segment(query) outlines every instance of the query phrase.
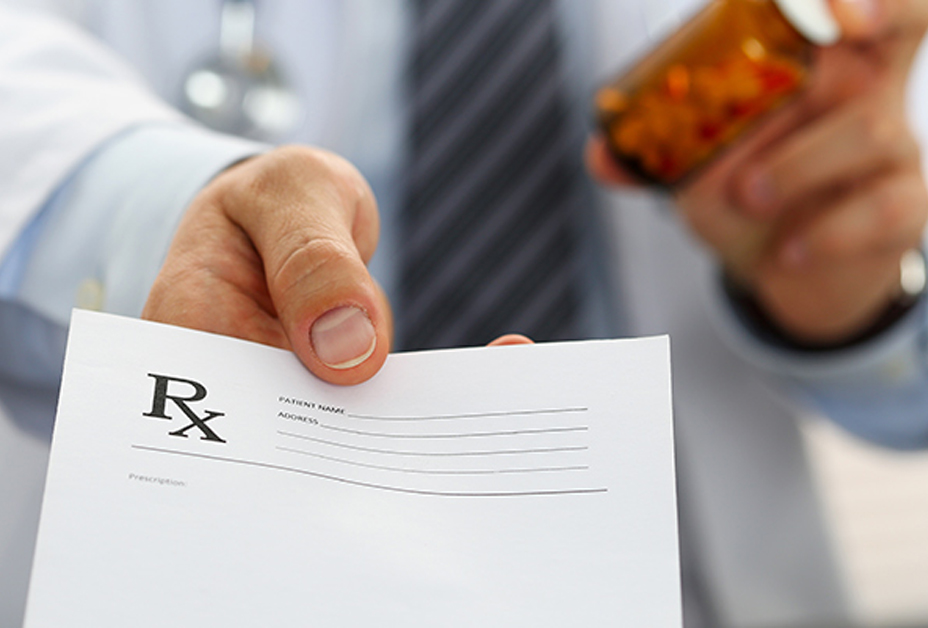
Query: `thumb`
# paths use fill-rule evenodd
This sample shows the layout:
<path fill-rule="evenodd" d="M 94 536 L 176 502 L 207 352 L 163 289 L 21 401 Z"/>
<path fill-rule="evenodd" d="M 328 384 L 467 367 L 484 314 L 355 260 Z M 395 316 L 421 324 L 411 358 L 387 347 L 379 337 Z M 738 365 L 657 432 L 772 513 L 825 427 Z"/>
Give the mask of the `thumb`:
<path fill-rule="evenodd" d="M 354 384 L 371 378 L 383 364 L 390 349 L 391 323 L 388 303 L 379 287 L 365 267 L 376 246 L 379 225 L 375 200 L 365 180 L 348 162 L 332 154 L 310 148 L 287 147 L 241 165 L 239 171 L 219 200 L 230 219 L 248 235 L 264 265 L 268 294 L 293 351 L 314 374 L 333 384 Z"/>

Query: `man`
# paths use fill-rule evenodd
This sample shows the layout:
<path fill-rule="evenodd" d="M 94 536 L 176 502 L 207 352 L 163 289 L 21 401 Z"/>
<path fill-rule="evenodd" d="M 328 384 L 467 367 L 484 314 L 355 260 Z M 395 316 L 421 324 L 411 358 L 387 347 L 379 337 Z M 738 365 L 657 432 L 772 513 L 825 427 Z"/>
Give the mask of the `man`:
<path fill-rule="evenodd" d="M 897 296 L 901 253 L 919 245 L 927 203 L 916 143 L 904 122 L 902 93 L 928 17 L 919 0 L 875 3 L 834 1 L 847 38 L 824 55 L 813 89 L 679 193 L 677 206 L 686 224 L 714 253 L 708 257 L 653 197 L 626 195 L 604 201 L 622 206 L 598 216 L 615 247 L 616 275 L 592 285 L 618 284 L 622 292 L 597 291 L 587 334 L 672 333 L 685 556 L 697 573 L 684 586 L 693 605 L 687 620 L 736 625 L 834 621 L 846 612 L 792 414 L 782 400 L 798 398 L 820 405 L 854 430 L 890 444 L 923 445 L 927 417 L 916 415 L 925 376 L 916 338 L 925 328 L 924 300 L 905 304 L 903 315 L 880 331 L 873 328 Z M 2 12 L 0 77 L 14 81 L 4 108 L 3 235 L 3 354 L 3 374 L 9 474 L 0 497 L 15 505 L 2 523 L 5 547 L 17 547 L 2 575 L 9 617 L 19 611 L 47 441 L 27 434 L 48 431 L 48 403 L 60 366 L 60 346 L 75 291 L 83 304 L 134 315 L 180 324 L 292 348 L 312 372 L 328 381 L 351 385 L 373 376 L 389 351 L 391 319 L 384 295 L 364 268 L 376 245 L 378 220 L 373 193 L 349 161 L 362 169 L 386 218 L 399 213 L 401 166 L 393 158 L 404 147 L 400 84 L 407 15 L 401 2 L 302 2 L 266 5 L 267 41 L 294 52 L 294 76 L 309 113 L 297 139 L 334 148 L 349 160 L 316 149 L 291 147 L 258 154 L 264 147 L 200 131 L 150 97 L 132 75 L 78 36 L 38 17 Z M 215 3 L 91 4 L 81 19 L 133 62 L 169 98 L 218 21 Z M 563 8 L 567 61 L 579 92 L 592 85 L 598 72 L 615 71 L 627 49 L 617 50 L 639 29 L 627 16 L 654 3 L 590 2 Z M 741 308 L 720 290 L 717 260 L 731 271 L 741 244 L 773 226 L 782 236 L 751 272 Z M 374 270 L 390 294 L 398 292 L 398 273 L 387 268 L 401 246 L 391 219 Z M 610 181 L 624 181 L 594 137 L 588 152 L 594 173 Z M 607 50 L 595 63 L 588 45 L 596 40 Z M 911 404 L 892 414 L 897 398 L 912 394 Z M 813 356 L 795 345 L 815 345 L 821 350 Z M 754 310 L 767 320 L 748 320 Z"/>

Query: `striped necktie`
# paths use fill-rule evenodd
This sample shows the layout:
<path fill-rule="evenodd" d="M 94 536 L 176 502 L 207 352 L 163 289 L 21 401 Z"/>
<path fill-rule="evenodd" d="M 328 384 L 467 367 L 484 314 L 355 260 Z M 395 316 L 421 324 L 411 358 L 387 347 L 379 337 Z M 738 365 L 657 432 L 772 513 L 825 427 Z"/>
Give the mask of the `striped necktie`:
<path fill-rule="evenodd" d="M 524 333 L 539 341 L 578 337 L 579 287 L 575 237 L 572 231 L 580 200 L 581 158 L 569 129 L 552 2 L 545 0 L 414 0 L 416 14 L 410 64 L 410 160 L 401 230 L 403 263 L 400 280 L 399 347 L 407 349 L 479 345 L 507 332 Z"/>

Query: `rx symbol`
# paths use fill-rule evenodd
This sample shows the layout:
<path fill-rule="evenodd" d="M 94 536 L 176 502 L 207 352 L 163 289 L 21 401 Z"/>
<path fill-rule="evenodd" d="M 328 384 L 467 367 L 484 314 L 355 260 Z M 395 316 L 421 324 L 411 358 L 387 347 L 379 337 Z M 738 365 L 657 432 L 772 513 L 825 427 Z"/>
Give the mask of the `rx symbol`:
<path fill-rule="evenodd" d="M 170 399 L 189 421 L 187 425 L 177 430 L 168 433 L 169 435 L 186 438 L 189 430 L 196 428 L 201 432 L 201 440 L 206 440 L 224 443 L 227 442 L 205 423 L 217 417 L 224 416 L 224 413 L 211 410 L 204 410 L 205 415 L 201 417 L 187 405 L 202 401 L 207 395 L 207 389 L 200 383 L 192 380 L 169 376 L 148 373 L 155 380 L 154 385 L 152 409 L 142 416 L 171 420 L 174 418 L 166 413 L 167 403 Z M 169 386 L 172 390 L 169 394 Z M 182 387 L 180 391 L 176 389 Z"/>

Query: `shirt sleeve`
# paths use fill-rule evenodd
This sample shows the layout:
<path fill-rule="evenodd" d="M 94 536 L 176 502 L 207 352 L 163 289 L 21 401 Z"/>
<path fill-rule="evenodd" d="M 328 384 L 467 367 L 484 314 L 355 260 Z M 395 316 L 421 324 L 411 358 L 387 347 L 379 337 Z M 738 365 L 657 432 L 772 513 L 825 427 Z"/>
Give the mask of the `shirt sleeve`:
<path fill-rule="evenodd" d="M 134 72 L 100 44 L 75 27 L 36 11 L 18 10 L 0 4 L 0 147 L 0 199 L 0 254 L 4 253 L 65 178 L 103 142 L 134 126 L 158 122 L 181 122 L 182 116 L 153 95 Z"/>
<path fill-rule="evenodd" d="M 928 299 L 923 295 L 905 316 L 881 334 L 865 342 L 844 349 L 811 353 L 776 346 L 761 339 L 738 313 L 738 308 L 729 300 L 721 285 L 712 297 L 713 309 L 721 330 L 732 348 L 744 358 L 776 376 L 804 404 L 817 410 L 852 433 L 871 442 L 897 449 L 928 448 Z"/>
<path fill-rule="evenodd" d="M 0 376 L 35 384 L 58 379 L 70 310 L 75 305 L 90 306 L 125 314 L 138 314 L 179 217 L 194 194 L 220 169 L 264 147 L 201 130 L 154 95 L 134 70 L 82 30 L 38 10 L 0 5 L 0 191 Z"/>
<path fill-rule="evenodd" d="M 5 367 L 21 378 L 43 380 L 57 376 L 63 354 L 64 333 L 73 307 L 87 307 L 132 316 L 139 314 L 173 236 L 178 220 L 197 192 L 218 172 L 242 159 L 265 150 L 263 145 L 207 131 L 190 124 L 140 126 L 124 132 L 101 146 L 57 189 L 15 242 L 0 266 L 0 307 L 7 309 L 0 325 L 0 343 L 20 358 Z"/>

